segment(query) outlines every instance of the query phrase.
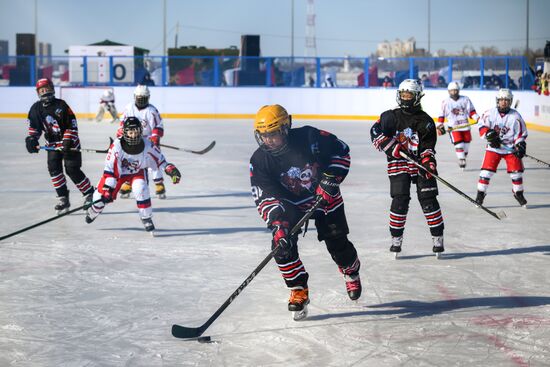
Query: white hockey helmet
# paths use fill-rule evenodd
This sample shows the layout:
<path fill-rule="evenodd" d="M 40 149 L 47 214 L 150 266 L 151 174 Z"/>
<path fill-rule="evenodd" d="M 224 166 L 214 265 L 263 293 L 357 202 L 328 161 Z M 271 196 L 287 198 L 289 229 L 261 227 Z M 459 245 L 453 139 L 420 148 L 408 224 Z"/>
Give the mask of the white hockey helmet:
<path fill-rule="evenodd" d="M 103 97 L 108 98 L 112 97 L 113 95 L 113 91 L 109 89 L 108 89 L 103 92 Z"/>
<path fill-rule="evenodd" d="M 502 88 L 498 90 L 496 97 L 496 102 L 497 108 L 500 113 L 508 113 L 512 104 L 513 99 L 513 95 L 510 89 L 504 88 Z M 508 102 L 504 105 L 502 105 L 498 102 L 501 100 L 505 100 Z"/>
<path fill-rule="evenodd" d="M 448 91 L 455 90 L 460 91 L 460 87 L 457 81 L 451 81 L 448 85 L 447 87 Z"/>
<path fill-rule="evenodd" d="M 423 89 L 422 85 L 420 81 L 416 79 L 406 79 L 399 84 L 396 96 L 396 100 L 400 108 L 409 109 L 419 106 L 421 98 L 424 96 Z M 412 94 L 412 98 L 403 98 L 403 92 L 407 92 Z"/>
<path fill-rule="evenodd" d="M 148 87 L 145 85 L 137 85 L 137 86 L 134 91 L 134 98 L 135 104 L 139 109 L 146 107 L 149 103 L 150 92 Z"/>

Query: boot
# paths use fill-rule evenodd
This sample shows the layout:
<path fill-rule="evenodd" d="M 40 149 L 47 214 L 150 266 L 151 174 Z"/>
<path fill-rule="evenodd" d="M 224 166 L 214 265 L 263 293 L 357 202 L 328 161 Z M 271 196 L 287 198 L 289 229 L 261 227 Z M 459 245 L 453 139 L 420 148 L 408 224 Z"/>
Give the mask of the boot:
<path fill-rule="evenodd" d="M 54 208 L 57 212 L 58 215 L 62 214 L 68 211 L 70 207 L 69 197 L 69 193 L 67 193 L 67 196 L 62 196 L 58 197 L 59 201 L 55 206 Z"/>
<path fill-rule="evenodd" d="M 155 227 L 151 218 L 143 218 L 141 219 L 145 229 L 147 232 L 151 232 L 155 230 Z"/>
<path fill-rule="evenodd" d="M 361 296 L 362 288 L 360 277 L 358 272 L 357 274 L 348 275 L 344 275 L 344 277 L 346 284 L 346 288 L 349 298 L 354 301 L 358 299 Z"/>
<path fill-rule="evenodd" d="M 155 189 L 156 189 L 155 193 L 158 197 L 160 199 L 165 199 L 166 197 L 166 192 L 164 184 L 161 182 L 155 184 Z"/>
<path fill-rule="evenodd" d="M 521 206 L 525 207 L 527 203 L 527 200 L 524 198 L 523 191 L 517 191 L 513 193 L 514 197 L 518 202 Z"/>
<path fill-rule="evenodd" d="M 484 201 L 486 194 L 487 193 L 480 191 L 477 192 L 476 200 L 475 200 L 477 204 L 482 205 Z"/>
<path fill-rule="evenodd" d="M 87 192 L 89 193 L 84 194 L 84 201 L 83 206 L 84 204 L 85 209 L 91 206 L 93 202 L 94 187 L 93 189 L 93 187 Z"/>
<path fill-rule="evenodd" d="M 444 252 L 444 240 L 443 236 L 434 236 L 432 237 L 433 245 L 432 251 L 437 254 L 440 253 Z"/>
<path fill-rule="evenodd" d="M 125 198 L 123 199 L 129 198 L 132 188 L 130 184 L 127 182 L 125 182 L 121 187 L 119 191 L 120 197 L 121 198 Z"/>
<path fill-rule="evenodd" d="M 288 310 L 293 312 L 298 311 L 302 311 L 309 303 L 308 288 L 301 288 L 291 289 L 291 292 L 288 305 Z"/>

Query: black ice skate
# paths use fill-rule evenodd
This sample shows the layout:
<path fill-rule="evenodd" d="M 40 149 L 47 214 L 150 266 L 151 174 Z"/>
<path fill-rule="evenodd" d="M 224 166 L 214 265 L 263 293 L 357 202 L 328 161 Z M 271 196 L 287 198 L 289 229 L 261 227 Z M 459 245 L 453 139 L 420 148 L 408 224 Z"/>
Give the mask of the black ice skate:
<path fill-rule="evenodd" d="M 432 250 L 435 254 L 437 259 L 439 259 L 441 254 L 444 252 L 444 240 L 443 236 L 433 236 L 432 238 L 433 242 L 433 246 Z"/>
<path fill-rule="evenodd" d="M 460 167 L 462 171 L 464 171 L 466 167 L 466 160 L 464 159 L 459 159 L 459 169 Z"/>
<path fill-rule="evenodd" d="M 294 321 L 298 321 L 302 320 L 307 317 L 308 311 L 307 305 L 309 304 L 308 288 L 303 289 L 302 287 L 298 289 L 291 289 L 291 292 L 288 305 L 288 310 L 293 312 L 293 317 Z"/>
<path fill-rule="evenodd" d="M 155 227 L 151 218 L 143 218 L 141 219 L 145 229 L 147 232 L 151 233 L 152 236 L 154 236 L 154 233 Z"/>
<path fill-rule="evenodd" d="M 484 199 L 486 195 L 487 194 L 481 191 L 478 191 L 477 193 L 476 200 L 475 200 L 478 205 L 482 205 L 484 201 Z"/>
<path fill-rule="evenodd" d="M 522 207 L 527 208 L 527 200 L 524 198 L 523 191 L 518 191 L 513 193 L 514 195 L 514 197 Z"/>
<path fill-rule="evenodd" d="M 84 204 L 83 202 L 84 209 L 85 209 L 89 208 L 92 204 L 93 202 L 93 198 L 94 188 L 92 187 L 87 194 L 84 194 Z"/>
<path fill-rule="evenodd" d="M 57 203 L 54 208 L 57 212 L 58 215 L 66 213 L 69 210 L 70 206 L 69 197 L 67 193 L 67 196 L 62 196 L 57 198 L 59 199 L 58 205 Z"/>
<path fill-rule="evenodd" d="M 346 284 L 346 288 L 349 298 L 354 301 L 360 298 L 362 291 L 362 287 L 360 278 L 359 273 L 355 273 L 357 274 L 349 275 L 344 275 L 344 277 Z"/>
<path fill-rule="evenodd" d="M 390 252 L 394 253 L 396 259 L 398 256 L 398 255 L 401 251 L 401 247 L 403 239 L 403 236 L 398 236 L 400 237 L 392 237 L 392 243 L 390 248 Z"/>
<path fill-rule="evenodd" d="M 92 223 L 95 219 L 97 217 L 92 218 L 88 213 L 85 218 L 86 223 L 88 224 Z"/>

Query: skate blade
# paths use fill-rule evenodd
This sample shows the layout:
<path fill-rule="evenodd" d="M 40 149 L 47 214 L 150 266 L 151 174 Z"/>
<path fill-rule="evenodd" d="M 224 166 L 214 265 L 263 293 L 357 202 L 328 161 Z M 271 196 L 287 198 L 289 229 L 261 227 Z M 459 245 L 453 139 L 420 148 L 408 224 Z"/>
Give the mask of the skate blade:
<path fill-rule="evenodd" d="M 153 230 L 154 231 L 149 231 L 150 235 L 153 237 L 155 237 L 155 231 Z"/>
<path fill-rule="evenodd" d="M 120 194 L 120 198 L 123 199 L 128 199 L 130 198 L 130 194 Z"/>
<path fill-rule="evenodd" d="M 437 260 L 441 259 L 443 253 L 441 252 L 437 252 L 436 251 L 435 256 Z"/>
<path fill-rule="evenodd" d="M 395 252 L 393 253 L 394 255 L 394 259 L 397 260 L 399 256 L 399 252 Z"/>
<path fill-rule="evenodd" d="M 165 198 L 166 200 L 166 194 L 157 194 L 158 199 L 164 200 Z"/>
<path fill-rule="evenodd" d="M 293 311 L 293 320 L 296 321 L 300 321 L 305 319 L 308 315 L 308 306 L 304 304 L 304 308 L 302 310 L 298 311 Z"/>
<path fill-rule="evenodd" d="M 57 212 L 57 215 L 61 215 L 67 213 L 69 210 L 69 208 L 65 208 L 65 209 L 55 211 Z"/>

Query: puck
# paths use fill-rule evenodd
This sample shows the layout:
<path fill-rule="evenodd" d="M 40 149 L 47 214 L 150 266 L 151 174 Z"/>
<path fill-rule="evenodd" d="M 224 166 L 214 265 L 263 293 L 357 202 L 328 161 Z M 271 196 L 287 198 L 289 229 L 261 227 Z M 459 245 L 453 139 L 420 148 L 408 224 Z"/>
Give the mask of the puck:
<path fill-rule="evenodd" d="M 199 343 L 209 343 L 211 341 L 211 337 L 209 336 L 201 336 L 203 337 L 198 337 L 197 340 Z"/>

